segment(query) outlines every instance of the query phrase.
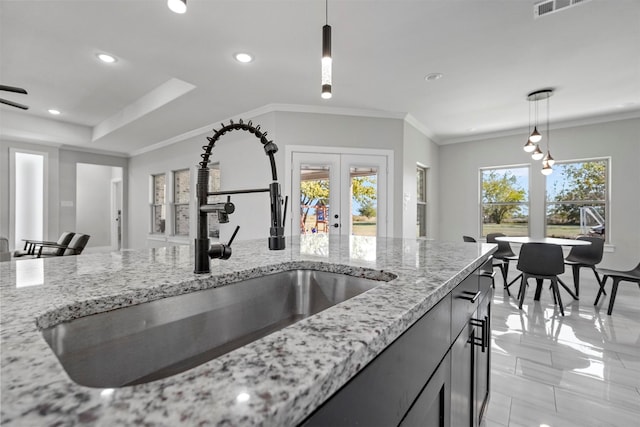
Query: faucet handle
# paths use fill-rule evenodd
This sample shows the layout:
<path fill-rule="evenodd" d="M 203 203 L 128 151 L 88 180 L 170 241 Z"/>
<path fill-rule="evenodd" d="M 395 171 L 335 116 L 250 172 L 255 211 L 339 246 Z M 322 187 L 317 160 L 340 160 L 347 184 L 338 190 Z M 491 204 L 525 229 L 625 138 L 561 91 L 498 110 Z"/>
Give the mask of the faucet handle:
<path fill-rule="evenodd" d="M 225 260 L 231 258 L 232 252 L 231 245 L 237 234 L 241 226 L 237 226 L 228 243 L 227 244 L 219 243 L 213 243 L 210 248 L 208 252 L 210 258 L 219 258 Z"/>

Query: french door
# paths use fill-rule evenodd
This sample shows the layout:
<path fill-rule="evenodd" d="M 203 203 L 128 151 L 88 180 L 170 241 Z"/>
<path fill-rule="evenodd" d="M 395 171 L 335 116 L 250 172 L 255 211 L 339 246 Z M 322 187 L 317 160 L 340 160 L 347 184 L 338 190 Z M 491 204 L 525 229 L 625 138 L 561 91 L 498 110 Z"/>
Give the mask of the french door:
<path fill-rule="evenodd" d="M 341 154 L 331 153 L 293 152 L 291 154 L 292 175 L 291 179 L 292 235 L 315 233 L 373 236 L 387 236 L 388 157 L 383 155 Z"/>

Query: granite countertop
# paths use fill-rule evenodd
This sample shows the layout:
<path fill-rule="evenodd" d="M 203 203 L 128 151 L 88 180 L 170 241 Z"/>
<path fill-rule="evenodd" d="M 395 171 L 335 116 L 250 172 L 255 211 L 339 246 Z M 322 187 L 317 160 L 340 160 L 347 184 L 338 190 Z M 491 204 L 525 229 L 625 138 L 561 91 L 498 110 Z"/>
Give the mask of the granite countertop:
<path fill-rule="evenodd" d="M 55 258 L 0 262 L 0 394 L 0 424 L 10 426 L 55 425 L 59 426 L 82 425 L 111 426 L 137 424 L 155 426 L 195 425 L 235 426 L 240 425 L 293 426 L 302 421 L 479 265 L 495 250 L 496 245 L 361 237 L 328 239 L 326 235 L 312 235 L 293 240 L 289 237 L 285 251 L 268 251 L 266 240 L 236 242 L 232 258 L 226 261 L 213 260 L 211 275 L 194 275 L 193 270 L 193 253 L 190 245 Z M 245 278 L 296 268 L 308 268 L 374 278 L 396 278 L 358 296 L 188 371 L 150 383 L 113 389 L 90 388 L 76 384 L 70 379 L 42 336 L 40 329 L 76 318 L 164 297 L 227 284 Z"/>

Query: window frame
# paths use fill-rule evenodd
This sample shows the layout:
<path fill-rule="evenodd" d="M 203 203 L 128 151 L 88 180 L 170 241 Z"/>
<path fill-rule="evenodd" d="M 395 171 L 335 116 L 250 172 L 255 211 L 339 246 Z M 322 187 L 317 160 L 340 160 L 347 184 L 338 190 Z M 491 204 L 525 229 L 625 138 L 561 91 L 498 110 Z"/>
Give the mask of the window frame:
<path fill-rule="evenodd" d="M 532 217 L 531 202 L 532 172 L 532 165 L 528 163 L 522 164 L 503 165 L 480 167 L 478 170 L 478 181 L 479 185 L 478 198 L 478 205 L 479 209 L 478 216 L 479 223 L 478 224 L 479 233 L 478 234 L 482 239 L 486 239 L 486 234 L 484 234 L 484 208 L 485 204 L 483 202 L 483 174 L 485 171 L 496 170 L 519 169 L 527 169 L 527 174 L 526 193 L 527 197 L 526 202 L 501 202 L 498 204 L 510 205 L 517 204 L 525 206 L 527 210 L 527 228 L 525 236 L 531 235 L 531 221 Z"/>
<path fill-rule="evenodd" d="M 155 173 L 150 175 L 150 221 L 149 234 L 157 236 L 167 234 L 167 188 L 166 173 L 162 172 L 163 173 Z M 163 203 L 156 203 L 156 178 L 161 176 L 164 176 Z M 164 211 L 164 219 L 165 223 L 164 230 L 156 231 L 155 215 L 157 207 L 158 208 Z"/>
<path fill-rule="evenodd" d="M 416 166 L 416 215 L 417 237 L 427 237 L 427 198 L 428 194 L 427 187 L 427 180 L 428 168 L 418 163 Z M 418 181 L 420 173 L 422 173 L 422 192 L 419 192 Z M 422 211 L 424 220 L 422 224 L 420 221 L 420 211 Z"/>
<path fill-rule="evenodd" d="M 191 214 L 190 210 L 192 195 L 191 187 L 192 189 L 192 174 L 190 168 L 184 168 L 180 169 L 171 170 L 172 182 L 172 186 L 171 190 L 172 198 L 170 202 L 170 209 L 172 213 L 172 229 L 170 235 L 178 237 L 189 237 L 191 228 Z M 187 181 L 188 185 L 187 200 L 186 202 L 178 202 L 177 192 L 178 190 L 176 179 L 179 173 L 183 173 L 187 171 Z M 178 233 L 178 218 L 177 211 L 180 206 L 187 206 L 187 229 L 186 233 Z"/>
<path fill-rule="evenodd" d="M 544 230 L 544 236 L 548 238 L 548 224 L 547 211 L 548 205 L 565 204 L 595 203 L 600 203 L 604 202 L 605 213 L 604 218 L 605 233 L 604 238 L 606 244 L 610 243 L 611 230 L 610 226 L 611 206 L 610 202 L 611 186 L 611 175 L 612 165 L 610 156 L 604 156 L 589 158 L 564 160 L 555 162 L 554 167 L 554 173 L 559 173 L 555 170 L 557 165 L 561 165 L 594 162 L 598 162 L 602 161 L 606 162 L 605 167 L 605 190 L 604 200 L 585 200 L 565 202 L 551 201 L 548 200 L 548 194 L 547 183 L 551 176 L 545 176 L 544 185 L 543 218 Z"/>

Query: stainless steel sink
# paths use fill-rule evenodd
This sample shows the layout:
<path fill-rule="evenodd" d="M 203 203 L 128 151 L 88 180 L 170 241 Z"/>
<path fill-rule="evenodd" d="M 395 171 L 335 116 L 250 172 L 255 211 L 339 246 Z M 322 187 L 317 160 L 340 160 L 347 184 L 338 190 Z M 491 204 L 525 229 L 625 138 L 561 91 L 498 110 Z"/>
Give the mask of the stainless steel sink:
<path fill-rule="evenodd" d="M 220 287 L 167 298 L 81 318 L 43 330 L 43 336 L 71 378 L 79 384 L 91 387 L 111 388 L 144 383 L 183 372 L 373 288 L 382 282 L 340 274 L 308 270 L 293 270 L 247 280 Z"/>

